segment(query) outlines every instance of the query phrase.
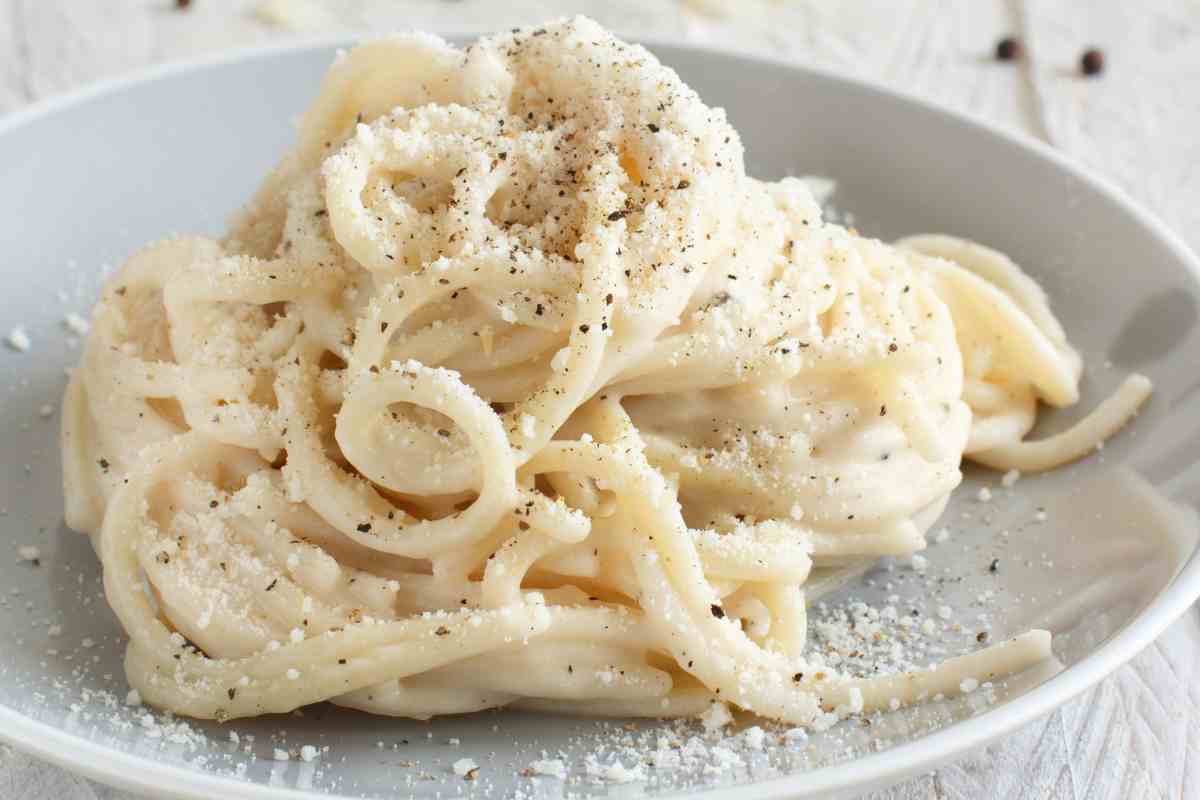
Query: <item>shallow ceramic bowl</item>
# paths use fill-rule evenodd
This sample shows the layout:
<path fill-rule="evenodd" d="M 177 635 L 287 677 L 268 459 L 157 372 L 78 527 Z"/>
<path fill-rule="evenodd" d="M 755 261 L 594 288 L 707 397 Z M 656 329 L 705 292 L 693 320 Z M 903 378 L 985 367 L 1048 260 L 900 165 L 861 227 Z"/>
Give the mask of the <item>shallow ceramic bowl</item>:
<path fill-rule="evenodd" d="M 352 797 L 452 794 L 666 794 L 704 787 L 717 797 L 845 795 L 893 782 L 979 747 L 1064 702 L 1139 652 L 1200 594 L 1195 508 L 1200 495 L 1200 328 L 1196 327 L 1200 280 L 1196 259 L 1163 225 L 1044 147 L 923 103 L 848 79 L 776 63 L 667 45 L 653 49 L 712 105 L 724 106 L 744 139 L 755 175 L 825 174 L 838 180 L 837 204 L 864 233 L 887 238 L 930 230 L 970 237 L 1008 252 L 1041 282 L 1088 365 L 1080 407 L 1046 416 L 1038 432 L 1057 430 L 1100 399 L 1133 369 L 1153 377 L 1157 393 L 1132 427 L 1083 463 L 1001 489 L 996 475 L 973 471 L 944 518 L 953 536 L 928 550 L 931 581 L 887 563 L 838 595 L 878 601 L 894 592 L 903 608 L 950 606 L 965 630 L 946 639 L 949 653 L 974 647 L 974 619 L 990 614 L 993 639 L 1039 625 L 1053 630 L 1061 671 L 1041 670 L 997 687 L 994 704 L 971 698 L 890 714 L 868 730 L 853 721 L 794 746 L 776 745 L 716 779 L 651 770 L 648 783 L 613 788 L 581 781 L 579 762 L 603 731 L 592 721 L 500 712 L 419 723 L 317 707 L 300 716 L 195 727 L 207 742 L 143 727 L 139 710 L 124 708 L 123 635 L 101 597 L 98 566 L 88 540 L 63 527 L 56 432 L 65 371 L 79 355 L 63 323 L 66 312 L 87 312 L 104 271 L 147 241 L 173 233 L 216 233 L 292 140 L 291 122 L 310 99 L 334 49 L 334 44 L 257 52 L 164 69 L 44 104 L 0 121 L 1 335 L 21 324 L 33 342 L 29 352 L 0 351 L 0 525 L 7 554 L 0 558 L 0 739 L 106 783 L 172 797 L 286 798 L 303 792 Z M 573 770 L 570 782 L 513 775 L 544 749 L 565 751 Z M 313 762 L 271 760 L 273 749 L 306 744 L 331 748 Z M 480 779 L 467 785 L 447 767 L 464 756 L 481 764 Z M 40 548 L 39 565 L 17 558 L 23 544 Z M 984 484 L 995 487 L 990 504 L 973 499 Z M 228 730 L 240 733 L 242 749 L 228 743 Z"/>

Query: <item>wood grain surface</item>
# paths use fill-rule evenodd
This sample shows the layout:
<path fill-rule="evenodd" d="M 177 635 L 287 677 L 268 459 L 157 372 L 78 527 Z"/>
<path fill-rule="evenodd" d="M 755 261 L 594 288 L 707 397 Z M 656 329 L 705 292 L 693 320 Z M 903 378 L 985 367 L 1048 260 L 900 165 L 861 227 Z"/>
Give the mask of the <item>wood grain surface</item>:
<path fill-rule="evenodd" d="M 219 51 L 340 31 L 489 28 L 531 23 L 566 14 L 586 13 L 619 32 L 770 53 L 843 71 L 899 88 L 1041 138 L 1084 165 L 1110 178 L 1200 249 L 1200 3 L 1186 0 L 1146 3 L 1033 0 L 898 0 L 894 2 L 837 2 L 833 0 L 517 0 L 193 0 L 185 12 L 168 0 L 0 0 L 0 114 L 84 84 L 158 63 Z M 873 800 L 975 799 L 1200 798 L 1200 615 L 1194 607 L 1133 662 L 1059 710 L 974 756 L 869 797 Z M 126 800 L 127 796 L 0 746 L 0 797 L 12 800 Z M 1083 79 L 1077 66 L 1082 50 L 1093 45 L 1104 48 L 1108 66 L 1100 78 Z M 999 37 L 1020 35 L 1026 56 L 1018 65 L 996 63 L 991 54 Z"/>

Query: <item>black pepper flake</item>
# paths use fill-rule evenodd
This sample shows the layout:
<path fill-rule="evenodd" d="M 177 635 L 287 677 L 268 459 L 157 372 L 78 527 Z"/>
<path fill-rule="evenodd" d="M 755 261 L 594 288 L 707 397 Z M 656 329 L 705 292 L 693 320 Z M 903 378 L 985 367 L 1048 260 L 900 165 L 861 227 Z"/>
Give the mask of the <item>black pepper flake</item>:
<path fill-rule="evenodd" d="M 234 699 L 236 695 L 236 688 L 231 687 L 227 691 L 228 696 L 230 700 Z"/>
<path fill-rule="evenodd" d="M 614 296 L 611 292 L 606 295 L 605 301 L 607 305 L 611 305 L 614 300 Z"/>
<path fill-rule="evenodd" d="M 590 326 L 587 324 L 583 324 L 579 326 L 580 333 L 586 333 L 590 330 Z"/>
<path fill-rule="evenodd" d="M 450 630 L 444 626 L 439 626 L 435 631 L 435 635 L 440 636 L 445 636 L 450 634 Z"/>
<path fill-rule="evenodd" d="M 380 323 L 380 332 L 382 333 L 386 332 L 389 326 L 388 322 L 385 321 Z"/>
<path fill-rule="evenodd" d="M 339 658 L 338 661 L 338 665 L 343 665 L 347 664 L 347 659 L 343 658 Z"/>
<path fill-rule="evenodd" d="M 887 411 L 886 404 L 880 406 L 879 415 L 880 416 L 882 417 L 887 415 Z"/>
<path fill-rule="evenodd" d="M 677 185 L 677 189 L 681 190 L 686 189 L 690 187 L 690 181 L 686 179 L 681 179 Z"/>
<path fill-rule="evenodd" d="M 988 569 L 989 573 L 994 573 L 998 572 L 999 563 L 1000 563 L 998 558 L 994 558 L 990 563 Z"/>
<path fill-rule="evenodd" d="M 366 533 L 371 531 L 372 525 L 368 522 L 364 522 L 366 523 L 361 523 L 356 526 L 356 530 L 359 532 Z"/>
<path fill-rule="evenodd" d="M 975 638 L 978 643 L 985 643 L 989 638 L 989 633 L 986 631 L 980 631 Z"/>
<path fill-rule="evenodd" d="M 716 604 L 714 604 L 709 607 L 713 616 L 719 619 L 725 618 L 725 613 L 722 607 Z"/>
<path fill-rule="evenodd" d="M 219 504 L 217 500 L 210 500 L 209 507 L 213 509 L 217 508 Z"/>
<path fill-rule="evenodd" d="M 320 209 L 314 213 L 315 218 L 316 217 L 321 217 L 326 215 L 328 210 L 324 209 Z"/>
<path fill-rule="evenodd" d="M 187 10 L 191 4 L 191 0 L 176 0 L 175 6 L 179 10 Z"/>
<path fill-rule="evenodd" d="M 160 552 L 156 554 L 156 561 L 162 564 L 168 564 L 170 561 L 170 556 L 165 552 L 160 551 Z"/>
<path fill-rule="evenodd" d="M 265 591 L 270 591 L 274 589 L 278 582 L 278 578 L 272 580 L 272 582 L 266 587 Z"/>
<path fill-rule="evenodd" d="M 109 469 L 110 464 L 106 459 L 102 458 L 97 462 L 101 469 L 105 471 Z"/>
<path fill-rule="evenodd" d="M 995 53 L 996 59 L 1000 61 L 1014 61 L 1022 55 L 1022 46 L 1020 41 L 1015 37 L 1010 36 L 1002 39 L 996 44 Z"/>
<path fill-rule="evenodd" d="M 805 674 L 801 672 L 797 672 L 792 676 L 792 680 L 798 683 L 802 681 Z"/>
<path fill-rule="evenodd" d="M 888 345 L 888 351 L 893 353 L 898 351 L 898 345 L 894 342 Z"/>
<path fill-rule="evenodd" d="M 535 309 L 535 316 L 542 316 L 544 313 L 544 307 L 542 303 L 537 303 Z"/>
<path fill-rule="evenodd" d="M 1094 76 L 1103 72 L 1105 65 L 1105 59 L 1103 51 L 1093 48 L 1084 52 L 1081 57 L 1080 65 L 1082 73 L 1086 76 Z"/>
<path fill-rule="evenodd" d="M 614 222 L 619 220 L 626 216 L 627 212 L 623 210 L 619 210 L 613 212 L 608 215 L 608 220 Z"/>
<path fill-rule="evenodd" d="M 530 524 L 523 520 L 518 522 L 518 528 L 523 531 L 530 529 Z"/>
<path fill-rule="evenodd" d="M 658 125 L 654 123 L 649 123 L 647 126 L 651 133 L 657 133 L 660 129 Z"/>

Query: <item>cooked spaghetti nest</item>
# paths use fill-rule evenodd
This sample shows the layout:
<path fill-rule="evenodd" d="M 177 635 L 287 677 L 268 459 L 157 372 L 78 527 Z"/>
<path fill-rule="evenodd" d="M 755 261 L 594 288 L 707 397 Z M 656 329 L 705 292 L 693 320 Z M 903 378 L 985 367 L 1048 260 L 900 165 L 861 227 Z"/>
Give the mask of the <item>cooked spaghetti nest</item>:
<path fill-rule="evenodd" d="M 1040 631 L 920 671 L 856 678 L 839 674 L 806 648 L 806 603 L 881 556 L 915 553 L 958 482 L 963 456 L 993 467 L 1040 471 L 1085 454 L 1128 420 L 1150 389 L 1138 375 L 1076 428 L 1041 442 L 1025 441 L 1040 404 L 1075 404 L 1081 366 L 1039 287 L 1003 254 L 952 237 L 922 236 L 889 245 L 826 222 L 802 181 L 763 182 L 746 177 L 738 133 L 654 57 L 582 18 L 484 39 L 462 50 L 422 34 L 377 40 L 338 56 L 300 127 L 299 140 L 221 241 L 185 237 L 151 244 L 109 280 L 66 399 L 63 442 L 68 522 L 94 536 L 109 601 L 129 636 L 127 677 L 148 702 L 185 715 L 223 719 L 286 711 L 323 700 L 376 713 L 420 717 L 506 706 L 595 714 L 662 716 L 695 714 L 717 699 L 789 723 L 823 726 L 848 713 L 956 692 L 964 677 L 999 678 L 1048 656 L 1050 635 Z"/>

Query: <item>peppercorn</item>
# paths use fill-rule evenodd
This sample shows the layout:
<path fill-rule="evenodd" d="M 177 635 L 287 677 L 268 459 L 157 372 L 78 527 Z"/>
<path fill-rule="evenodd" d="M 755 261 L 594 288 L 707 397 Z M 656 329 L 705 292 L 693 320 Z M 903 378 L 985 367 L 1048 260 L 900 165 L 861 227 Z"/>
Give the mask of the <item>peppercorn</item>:
<path fill-rule="evenodd" d="M 1105 61 L 1103 51 L 1093 48 L 1083 52 L 1080 63 L 1082 72 L 1086 76 L 1094 76 L 1099 74 L 1104 71 Z"/>
<path fill-rule="evenodd" d="M 996 59 L 1000 61 L 1010 61 L 1018 59 L 1022 53 L 1022 47 L 1020 42 L 1017 38 L 1009 36 L 1002 39 L 996 44 L 995 55 Z"/>

